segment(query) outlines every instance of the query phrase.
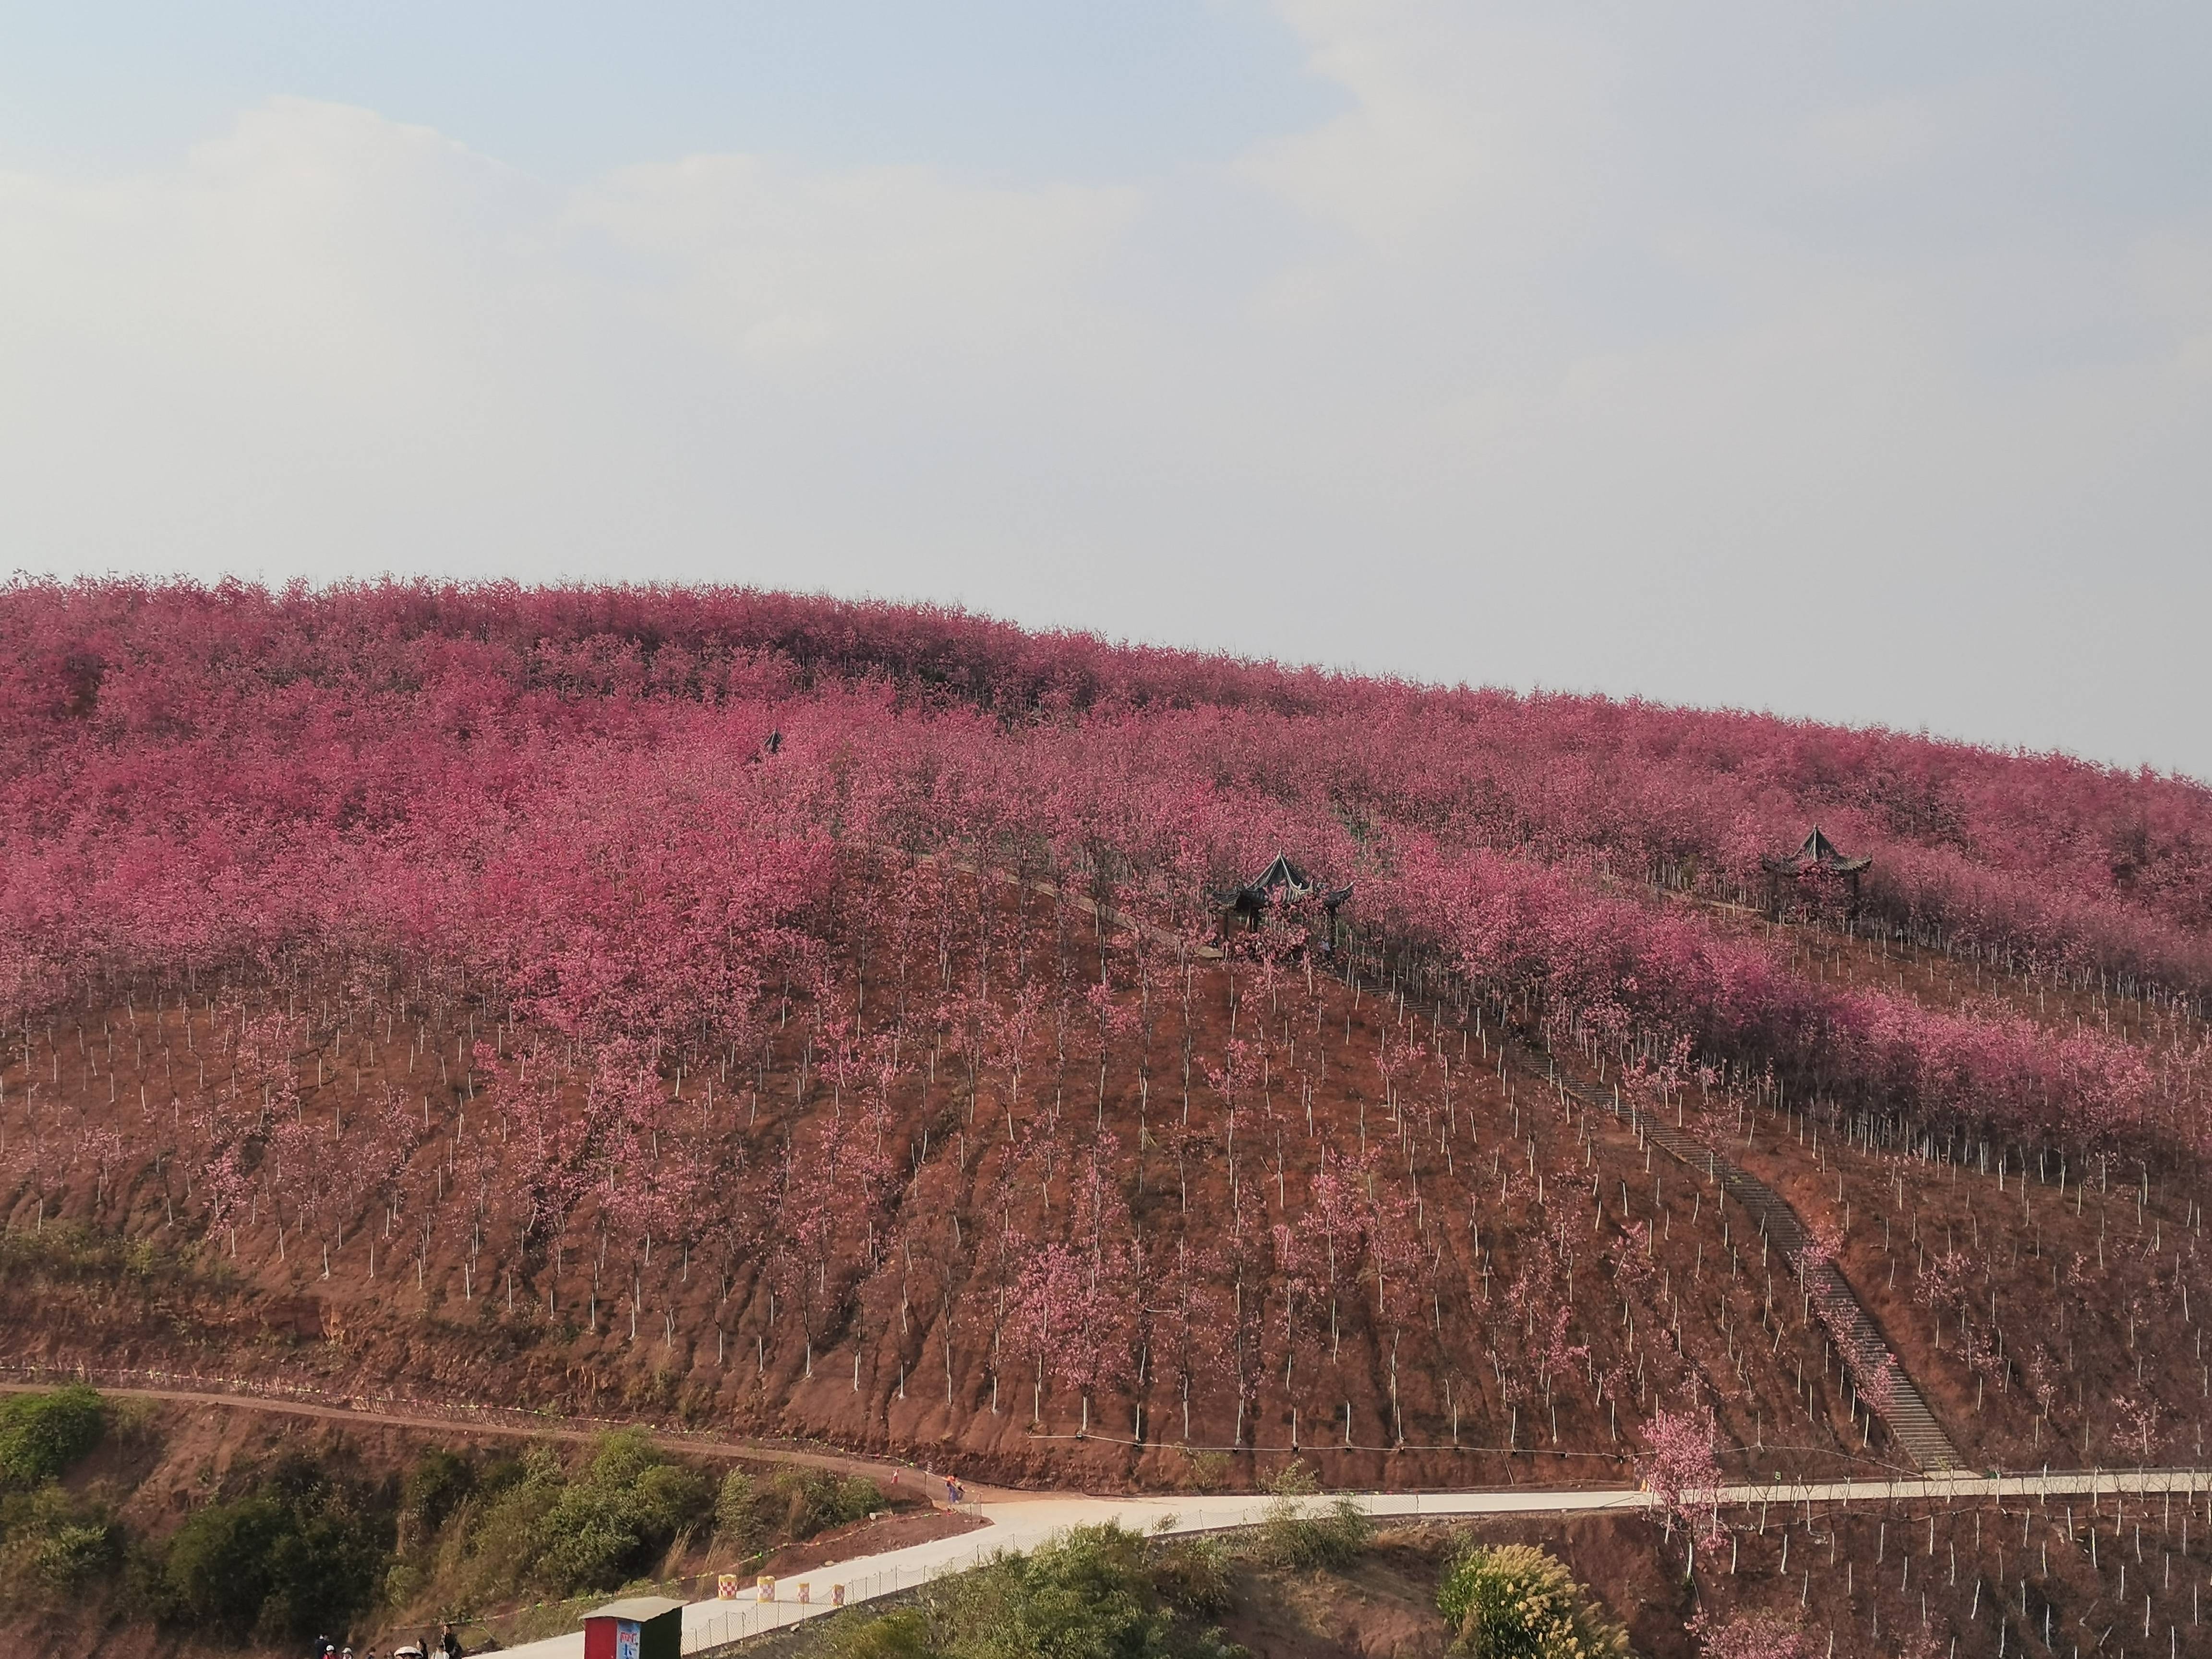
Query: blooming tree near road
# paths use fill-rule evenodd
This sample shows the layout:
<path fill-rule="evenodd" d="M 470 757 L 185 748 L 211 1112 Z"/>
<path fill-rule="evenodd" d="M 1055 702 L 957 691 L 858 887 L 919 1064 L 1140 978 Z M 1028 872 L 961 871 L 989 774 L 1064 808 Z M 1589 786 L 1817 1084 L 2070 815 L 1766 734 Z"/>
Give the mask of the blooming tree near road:
<path fill-rule="evenodd" d="M 1709 1405 L 1694 1408 L 1656 1412 L 1642 1429 L 1647 1450 L 1636 1460 L 1639 1478 L 1661 1510 L 1670 1533 L 1678 1523 L 1683 1528 L 1688 1553 L 1685 1576 L 1694 1577 L 1697 1545 L 1715 1541 L 1724 1534 L 1719 1517 L 1718 1490 L 1722 1479 L 1717 1456 L 1717 1426 Z"/>

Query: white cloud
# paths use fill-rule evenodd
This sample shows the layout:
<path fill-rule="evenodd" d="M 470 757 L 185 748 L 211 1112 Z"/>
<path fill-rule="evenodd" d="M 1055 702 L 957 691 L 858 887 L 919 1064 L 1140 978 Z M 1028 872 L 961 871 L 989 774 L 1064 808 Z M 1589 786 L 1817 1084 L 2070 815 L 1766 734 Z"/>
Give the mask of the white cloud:
<path fill-rule="evenodd" d="M 626 258 L 651 261 L 660 283 L 656 294 L 688 325 L 742 356 L 778 356 L 815 349 L 897 349 L 924 337 L 986 353 L 1054 334 L 1072 305 L 1082 306 L 1091 274 L 1125 232 L 1140 199 L 1133 190 L 1065 186 L 1016 191 L 961 185 L 927 168 L 874 168 L 823 175 L 739 155 L 629 167 L 587 185 L 569 205 L 563 222 L 572 231 L 598 235 Z"/>
<path fill-rule="evenodd" d="M 1351 107 L 1313 131 L 1263 143 L 1244 159 L 1242 173 L 1319 219 L 1346 229 L 1378 255 L 1431 255 L 1477 231 L 1486 247 L 1462 250 L 1516 268 L 1546 256 L 1584 207 L 1609 125 L 1608 95 L 1620 78 L 1615 45 L 1553 15 L 1516 19 L 1504 8 L 1472 8 L 1436 0 L 1376 6 L 1348 0 L 1291 0 L 1283 9 L 1310 45 L 1312 65 L 1350 94 Z"/>

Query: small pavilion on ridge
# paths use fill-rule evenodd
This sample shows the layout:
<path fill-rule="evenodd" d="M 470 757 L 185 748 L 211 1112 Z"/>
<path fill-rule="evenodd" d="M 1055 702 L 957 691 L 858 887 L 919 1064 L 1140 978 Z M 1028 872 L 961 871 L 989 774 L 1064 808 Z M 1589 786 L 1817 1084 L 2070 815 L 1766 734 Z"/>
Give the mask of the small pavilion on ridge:
<path fill-rule="evenodd" d="M 1796 854 L 1784 858 L 1768 854 L 1760 860 L 1766 875 L 1770 910 L 1778 913 L 1782 900 L 1782 883 L 1834 880 L 1847 885 L 1850 895 L 1848 914 L 1855 918 L 1859 908 L 1861 879 L 1874 861 L 1870 856 L 1854 858 L 1846 855 L 1832 842 L 1816 823 Z"/>
<path fill-rule="evenodd" d="M 1352 885 L 1328 890 L 1285 854 L 1279 853 L 1261 872 L 1233 889 L 1212 891 L 1209 896 L 1217 908 L 1217 927 L 1224 938 L 1238 931 L 1256 932 L 1262 927 L 1270 911 L 1313 902 L 1332 922 L 1340 907 L 1352 899 Z M 1331 941 L 1322 940 L 1324 951 Z"/>

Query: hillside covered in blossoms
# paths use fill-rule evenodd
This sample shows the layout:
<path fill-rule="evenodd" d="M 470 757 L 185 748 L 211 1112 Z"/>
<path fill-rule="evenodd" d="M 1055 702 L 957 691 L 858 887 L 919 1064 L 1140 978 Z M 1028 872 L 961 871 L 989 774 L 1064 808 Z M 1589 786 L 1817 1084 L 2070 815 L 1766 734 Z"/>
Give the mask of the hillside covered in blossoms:
<path fill-rule="evenodd" d="M 1724 1462 L 1832 1469 L 1901 1458 L 1826 1307 L 1746 1214 L 1653 1150 L 1653 1125 L 1721 1152 L 1792 1203 L 1964 1456 L 1978 1463 L 2195 1455 L 2204 1394 L 2193 1334 L 2208 1100 L 2203 998 L 2212 987 L 2212 793 L 2190 781 L 1746 714 L 1413 685 L 1021 630 L 963 613 L 739 591 L 386 586 L 315 590 L 21 583 L 0 595 L 0 1188 L 14 1263 L 0 1288 L 18 1363 L 677 1418 L 914 1455 L 1008 1480 L 1160 1485 L 1256 1476 L 1295 1449 L 1335 1485 L 1622 1478 L 1662 1412 L 1709 1409 Z M 1281 853 L 1344 903 L 1290 893 L 1224 928 L 1224 899 Z M 1870 866 L 1859 890 L 1772 873 L 1813 827 Z"/>

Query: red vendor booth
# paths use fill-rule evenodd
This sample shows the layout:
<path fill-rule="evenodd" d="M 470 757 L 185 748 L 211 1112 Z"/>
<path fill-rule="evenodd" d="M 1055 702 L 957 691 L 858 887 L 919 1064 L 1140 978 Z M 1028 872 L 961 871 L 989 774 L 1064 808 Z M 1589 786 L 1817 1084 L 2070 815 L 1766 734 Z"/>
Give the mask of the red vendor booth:
<path fill-rule="evenodd" d="M 665 1597 L 644 1596 L 616 1601 L 586 1614 L 584 1620 L 584 1659 L 679 1659 L 683 1602 Z"/>

